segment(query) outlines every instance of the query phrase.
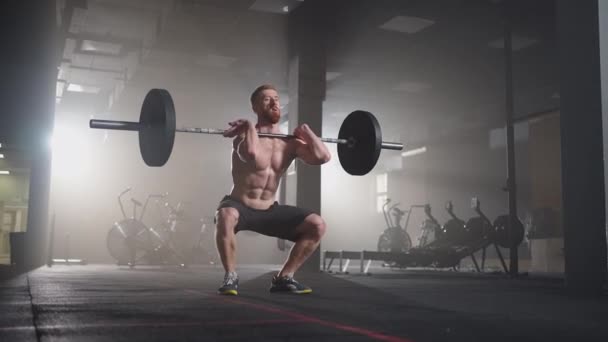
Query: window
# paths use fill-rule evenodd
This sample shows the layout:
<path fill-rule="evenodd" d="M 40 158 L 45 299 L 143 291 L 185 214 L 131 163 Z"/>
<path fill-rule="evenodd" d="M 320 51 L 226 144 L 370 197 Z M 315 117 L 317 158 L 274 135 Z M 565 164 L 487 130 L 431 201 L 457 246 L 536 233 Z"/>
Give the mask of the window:
<path fill-rule="evenodd" d="M 382 208 L 387 199 L 388 181 L 388 176 L 385 172 L 384 174 L 380 174 L 376 176 L 376 199 L 377 197 L 376 205 L 376 209 L 378 213 L 382 213 Z"/>

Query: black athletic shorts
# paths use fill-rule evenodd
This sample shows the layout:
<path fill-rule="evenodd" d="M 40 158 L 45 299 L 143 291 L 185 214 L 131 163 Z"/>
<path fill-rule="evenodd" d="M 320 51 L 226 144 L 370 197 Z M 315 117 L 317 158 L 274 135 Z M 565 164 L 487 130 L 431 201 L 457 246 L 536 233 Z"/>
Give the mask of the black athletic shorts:
<path fill-rule="evenodd" d="M 280 205 L 275 201 L 273 205 L 267 209 L 257 209 L 251 208 L 233 197 L 226 195 L 219 203 L 218 209 L 230 207 L 236 209 L 239 213 L 239 220 L 235 229 L 235 234 L 242 230 L 250 230 L 265 235 L 293 241 L 297 239 L 296 227 L 304 221 L 307 216 L 314 213 L 310 210 L 287 205 Z"/>

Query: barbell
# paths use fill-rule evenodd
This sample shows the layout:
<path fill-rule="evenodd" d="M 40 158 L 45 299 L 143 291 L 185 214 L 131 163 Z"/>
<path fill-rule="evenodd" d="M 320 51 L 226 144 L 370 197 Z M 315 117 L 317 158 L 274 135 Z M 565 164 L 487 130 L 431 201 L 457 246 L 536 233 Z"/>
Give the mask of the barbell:
<path fill-rule="evenodd" d="M 152 89 L 147 93 L 141 108 L 139 122 L 91 119 L 89 123 L 90 128 L 101 129 L 136 131 L 139 133 L 139 145 L 141 154 L 144 161 L 148 166 L 156 167 L 163 166 L 169 158 L 173 148 L 175 137 L 175 132 L 190 133 L 215 134 L 220 135 L 224 133 L 224 129 L 214 129 L 190 127 L 176 128 L 176 115 L 173 101 L 169 92 L 164 89 Z M 338 154 L 340 162 L 345 171 L 352 175 L 365 175 L 373 169 L 377 162 L 381 149 L 402 150 L 404 144 L 393 142 L 383 142 L 379 123 L 372 113 L 361 110 L 355 110 L 347 116 L 340 127 L 338 138 L 321 138 L 322 142 L 338 144 Z M 293 135 L 270 133 L 258 133 L 259 136 L 289 139 L 297 138 Z"/>

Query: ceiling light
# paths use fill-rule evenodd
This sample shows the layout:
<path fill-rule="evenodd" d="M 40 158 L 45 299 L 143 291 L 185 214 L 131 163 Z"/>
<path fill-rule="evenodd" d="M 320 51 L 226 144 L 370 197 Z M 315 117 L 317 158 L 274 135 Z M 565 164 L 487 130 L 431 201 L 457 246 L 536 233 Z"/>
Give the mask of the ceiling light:
<path fill-rule="evenodd" d="M 4 159 L 4 157 L 5 159 L 4 154 L 0 154 L 0 159 Z"/>
<path fill-rule="evenodd" d="M 427 148 L 423 146 L 423 147 L 406 151 L 401 153 L 402 156 L 405 157 L 409 157 L 424 153 L 427 151 Z"/>
<path fill-rule="evenodd" d="M 513 35 L 511 39 L 511 47 L 513 51 L 517 51 L 535 44 L 539 41 L 536 39 L 514 35 Z M 504 38 L 500 38 L 489 43 L 488 42 L 488 46 L 493 48 L 504 49 Z"/>
<path fill-rule="evenodd" d="M 99 93 L 101 89 L 99 87 L 70 83 L 67 88 L 68 91 L 73 92 L 79 92 L 86 93 L 97 94 Z"/>
<path fill-rule="evenodd" d="M 119 55 L 122 49 L 122 45 L 113 43 L 105 42 L 90 40 L 83 40 L 81 44 L 81 51 L 92 52 L 96 52 L 104 54 L 115 55 Z"/>
<path fill-rule="evenodd" d="M 399 83 L 392 88 L 392 90 L 397 91 L 401 91 L 413 93 L 419 93 L 426 90 L 430 89 L 433 87 L 429 84 L 425 83 L 413 82 L 405 81 Z"/>
<path fill-rule="evenodd" d="M 434 24 L 436 22 L 431 20 L 417 17 L 403 16 L 396 16 L 380 26 L 380 28 L 386 30 L 393 31 L 410 34 L 418 32 Z"/>
<path fill-rule="evenodd" d="M 6 170 L 0 170 L 0 175 L 9 175 L 10 173 L 10 171 Z"/>
<path fill-rule="evenodd" d="M 295 10 L 303 1 L 293 0 L 257 0 L 248 8 L 253 11 L 273 13 L 280 14 L 286 14 Z"/>

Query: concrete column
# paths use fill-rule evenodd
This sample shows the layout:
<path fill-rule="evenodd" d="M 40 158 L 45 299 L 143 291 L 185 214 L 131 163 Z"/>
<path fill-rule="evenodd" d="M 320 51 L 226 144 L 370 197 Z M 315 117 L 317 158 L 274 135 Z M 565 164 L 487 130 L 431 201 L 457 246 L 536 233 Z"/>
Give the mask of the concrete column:
<path fill-rule="evenodd" d="M 602 124 L 602 81 L 600 69 L 600 37 L 608 34 L 599 30 L 599 22 L 604 26 L 607 15 L 605 3 L 600 13 L 598 6 L 602 1 L 595 0 L 583 1 L 557 0 L 557 29 L 560 77 L 562 173 L 564 238 L 565 256 L 565 272 L 566 286 L 572 293 L 584 295 L 597 295 L 601 293 L 606 277 L 606 253 L 604 156 Z M 604 49 L 604 59 L 608 57 Z"/>
<path fill-rule="evenodd" d="M 326 14 L 323 10 L 323 1 L 311 0 L 305 2 L 289 15 L 289 68 L 288 73 L 289 111 L 289 128 L 291 132 L 298 125 L 307 123 L 318 136 L 322 136 L 322 107 L 325 96 L 325 58 L 326 51 L 324 38 Z M 295 175 L 287 176 L 287 187 L 288 191 L 295 188 L 295 201 L 297 206 L 308 208 L 321 214 L 321 168 L 317 166 L 310 166 L 298 160 Z M 320 271 L 320 248 L 302 266 L 301 271 Z M 292 194 L 287 196 L 293 198 Z"/>
<path fill-rule="evenodd" d="M 58 59 L 60 55 L 57 42 L 56 17 L 56 1 L 33 2 L 10 0 L 2 6 L 6 11 L 5 20 L 0 25 L 0 37 L 6 48 L 1 55 L 0 72 L 3 76 L 0 82 L 0 89 L 3 96 L 3 121 L 0 127 L 0 139 L 3 143 L 16 147 L 24 153 L 24 157 L 30 160 L 30 175 L 28 213 L 25 241 L 25 264 L 18 267 L 30 268 L 40 266 L 45 262 L 44 251 L 48 237 L 47 232 L 48 201 L 50 189 L 51 157 L 50 139 L 53 127 Z"/>
<path fill-rule="evenodd" d="M 602 104 L 603 140 L 604 166 L 604 183 L 605 189 L 608 182 L 608 1 L 598 1 L 599 32 L 600 48 L 601 90 L 602 88 L 601 97 Z M 605 228 L 606 240 L 608 243 L 608 224 L 605 223 Z M 605 200 L 606 212 L 608 212 L 608 199 Z M 608 252 L 605 250 L 606 259 L 608 260 Z"/>

